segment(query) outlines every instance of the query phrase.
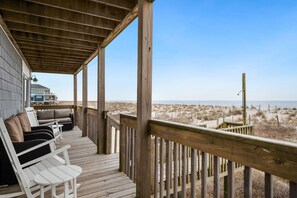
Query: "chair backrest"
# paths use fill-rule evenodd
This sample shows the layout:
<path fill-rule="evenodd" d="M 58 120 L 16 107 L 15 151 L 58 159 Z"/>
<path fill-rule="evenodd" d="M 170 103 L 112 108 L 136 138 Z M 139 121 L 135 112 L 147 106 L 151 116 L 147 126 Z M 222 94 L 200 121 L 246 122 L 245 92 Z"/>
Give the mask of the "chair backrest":
<path fill-rule="evenodd" d="M 39 126 L 39 123 L 37 117 L 36 112 L 33 107 L 28 107 L 26 108 L 25 109 L 25 110 L 28 116 L 30 124 L 31 124 L 31 127 L 38 126 Z"/>
<path fill-rule="evenodd" d="M 4 122 L 2 118 L 0 118 L 0 139 L 1 139 L 7 154 L 10 161 L 19 183 L 21 188 L 25 191 L 28 191 L 24 189 L 29 189 L 29 184 L 28 184 L 26 179 L 25 178 L 25 173 L 24 173 L 19 160 L 18 158 L 15 150 L 6 128 Z"/>

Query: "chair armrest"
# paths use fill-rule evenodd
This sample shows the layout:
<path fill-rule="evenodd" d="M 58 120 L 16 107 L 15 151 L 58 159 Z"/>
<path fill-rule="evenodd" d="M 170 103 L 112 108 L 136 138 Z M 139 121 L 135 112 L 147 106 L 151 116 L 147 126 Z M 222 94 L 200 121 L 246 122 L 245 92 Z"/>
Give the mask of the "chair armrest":
<path fill-rule="evenodd" d="M 52 128 L 48 126 L 42 126 L 41 125 L 37 126 L 31 127 L 32 131 L 39 130 L 45 130 L 43 129 L 48 130 L 52 131 Z"/>
<path fill-rule="evenodd" d="M 32 132 L 25 132 L 24 135 L 24 140 L 26 141 L 38 139 L 50 140 L 54 138 L 53 133 L 49 131 L 36 131 Z"/>
<path fill-rule="evenodd" d="M 35 159 L 26 163 L 21 165 L 22 168 L 39 162 L 43 160 L 47 159 L 56 155 L 60 153 L 64 153 L 64 158 L 66 155 L 66 157 L 68 156 L 68 152 L 67 151 L 70 147 L 70 145 L 67 145 L 54 151 L 41 157 Z M 64 160 L 67 161 L 69 161 L 69 159 Z"/>
<path fill-rule="evenodd" d="M 46 145 L 54 144 L 55 140 L 53 139 L 42 143 L 30 148 L 23 151 L 17 154 L 18 157 L 32 151 L 37 149 Z"/>

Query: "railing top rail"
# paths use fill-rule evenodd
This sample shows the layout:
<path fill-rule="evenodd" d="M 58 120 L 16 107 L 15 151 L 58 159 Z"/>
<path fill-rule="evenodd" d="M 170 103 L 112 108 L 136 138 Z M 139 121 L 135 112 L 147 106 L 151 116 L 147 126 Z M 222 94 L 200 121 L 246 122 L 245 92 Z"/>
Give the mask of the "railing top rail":
<path fill-rule="evenodd" d="M 121 119 L 122 118 L 125 118 L 133 120 L 137 120 L 137 117 L 134 115 L 124 114 L 120 114 Z"/>
<path fill-rule="evenodd" d="M 36 110 L 49 109 L 73 109 L 74 107 L 74 105 L 40 105 L 36 106 L 34 106 L 32 107 Z"/>
<path fill-rule="evenodd" d="M 223 131 L 228 130 L 239 129 L 252 127 L 255 125 L 243 125 L 245 126 L 240 126 L 225 128 L 221 128 L 217 130 L 225 130 Z"/>
<path fill-rule="evenodd" d="M 108 118 L 118 125 L 120 125 L 120 121 L 116 120 L 112 115 L 107 115 Z"/>
<path fill-rule="evenodd" d="M 288 142 L 253 136 L 233 133 L 227 133 L 222 130 L 218 130 L 200 127 L 195 127 L 182 124 L 165 121 L 155 120 L 150 120 L 149 125 L 151 134 L 181 144 L 221 157 L 223 157 L 229 160 L 240 163 L 246 166 L 260 170 L 292 181 L 297 182 L 297 144 Z"/>

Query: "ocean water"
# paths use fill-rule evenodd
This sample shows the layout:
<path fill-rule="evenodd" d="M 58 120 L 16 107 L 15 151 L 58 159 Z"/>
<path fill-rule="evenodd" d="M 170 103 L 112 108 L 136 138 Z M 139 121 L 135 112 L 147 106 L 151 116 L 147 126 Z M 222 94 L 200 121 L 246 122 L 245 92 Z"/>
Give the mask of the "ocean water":
<path fill-rule="evenodd" d="M 242 101 L 238 100 L 239 101 L 235 101 L 229 100 L 231 101 L 225 100 L 221 100 L 223 101 L 218 100 L 214 100 L 204 101 L 195 100 L 191 101 L 192 100 L 187 101 L 179 100 L 167 100 L 161 101 L 153 101 L 154 104 L 179 104 L 198 105 L 205 105 L 224 106 L 240 106 L 242 105 Z M 270 105 L 270 107 L 271 110 L 277 108 L 297 108 L 297 101 L 249 101 L 248 99 L 247 104 L 248 108 L 249 107 L 253 106 L 257 108 L 259 108 L 259 105 L 262 110 L 267 110 Z"/>

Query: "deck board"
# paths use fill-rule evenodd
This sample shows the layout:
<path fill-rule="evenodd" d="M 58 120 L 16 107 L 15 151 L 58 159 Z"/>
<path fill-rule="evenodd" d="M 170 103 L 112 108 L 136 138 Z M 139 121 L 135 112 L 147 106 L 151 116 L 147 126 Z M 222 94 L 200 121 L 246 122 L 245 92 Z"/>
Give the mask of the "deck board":
<path fill-rule="evenodd" d="M 77 182 L 81 185 L 78 189 L 78 197 L 86 198 L 103 197 L 136 197 L 136 187 L 132 180 L 123 173 L 119 171 L 119 154 L 103 155 L 98 155 L 96 152 L 96 146 L 89 138 L 85 137 L 81 137 L 82 135 L 81 131 L 75 126 L 74 130 L 67 132 L 63 132 L 63 140 L 56 147 L 61 147 L 68 144 L 72 146 L 69 150 L 69 155 L 71 164 L 81 166 L 83 171 L 82 174 L 78 177 Z M 58 185 L 57 191 L 58 193 L 63 191 L 63 187 Z M 6 189 L 6 191 L 10 190 L 16 186 L 11 186 Z M 46 197 L 50 197 L 50 192 L 46 192 Z"/>
<path fill-rule="evenodd" d="M 74 130 L 67 132 L 63 132 L 63 139 L 58 147 L 68 144 L 72 146 L 69 150 L 69 155 L 71 163 L 75 165 L 81 166 L 83 170 L 82 174 L 78 178 L 78 183 L 82 184 L 78 191 L 78 197 L 86 198 L 89 197 L 120 197 L 128 195 L 132 195 L 136 193 L 136 188 L 134 183 L 123 173 L 119 171 L 119 154 L 103 155 L 99 155 L 96 153 L 97 149 L 95 144 L 87 137 L 81 137 L 82 133 L 78 128 L 74 128 Z"/>

